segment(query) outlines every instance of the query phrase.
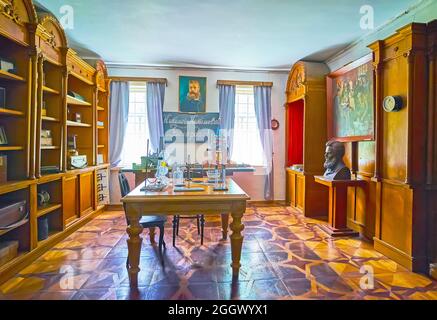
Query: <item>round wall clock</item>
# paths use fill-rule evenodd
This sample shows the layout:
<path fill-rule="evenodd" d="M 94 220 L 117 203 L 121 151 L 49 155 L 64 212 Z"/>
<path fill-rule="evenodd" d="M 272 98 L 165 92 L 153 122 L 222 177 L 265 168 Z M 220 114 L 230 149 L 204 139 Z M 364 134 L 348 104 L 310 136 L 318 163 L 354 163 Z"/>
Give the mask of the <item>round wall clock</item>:
<path fill-rule="evenodd" d="M 403 102 L 402 97 L 398 96 L 387 96 L 383 101 L 383 107 L 386 112 L 392 112 L 399 111 L 403 106 Z"/>
<path fill-rule="evenodd" d="M 278 130 L 280 126 L 279 121 L 276 119 L 272 119 L 271 123 L 272 129 L 273 130 Z"/>

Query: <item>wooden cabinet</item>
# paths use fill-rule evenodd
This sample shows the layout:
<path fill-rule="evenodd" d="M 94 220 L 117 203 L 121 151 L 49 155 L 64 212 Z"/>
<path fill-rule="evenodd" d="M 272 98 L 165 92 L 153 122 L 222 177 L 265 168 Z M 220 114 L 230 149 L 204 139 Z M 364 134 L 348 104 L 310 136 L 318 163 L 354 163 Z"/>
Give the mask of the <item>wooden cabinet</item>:
<path fill-rule="evenodd" d="M 427 205 L 426 201 L 427 161 L 434 161 L 434 157 L 427 148 L 427 128 L 435 124 L 435 117 L 430 118 L 427 124 L 427 99 L 428 95 L 427 88 L 427 25 L 413 23 L 402 28 L 393 35 L 384 40 L 375 42 L 369 46 L 373 51 L 373 59 L 375 68 L 376 110 L 375 171 L 373 180 L 376 184 L 376 221 L 374 243 L 376 249 L 411 270 L 424 272 L 428 269 L 427 247 Z M 385 112 L 382 105 L 384 97 L 391 95 L 401 97 L 403 101 L 403 108 L 396 112 Z"/>
<path fill-rule="evenodd" d="M 437 21 L 433 21 L 428 26 L 428 70 L 429 77 L 428 82 L 429 86 L 428 117 L 427 135 L 428 139 L 427 144 L 428 153 L 427 154 L 426 164 L 427 172 L 426 177 L 428 224 L 428 252 L 430 267 L 430 274 L 437 280 L 437 160 L 437 125 L 436 121 L 437 113 L 437 30 Z"/>
<path fill-rule="evenodd" d="M 84 173 L 79 176 L 80 182 L 79 192 L 80 202 L 80 215 L 83 216 L 93 211 L 94 207 L 94 171 Z"/>
<path fill-rule="evenodd" d="M 78 201 L 79 197 L 78 198 L 79 188 L 79 181 L 78 176 L 74 175 L 75 176 L 63 177 L 63 209 L 64 225 L 68 225 L 72 222 L 80 217 L 79 205 Z"/>
<path fill-rule="evenodd" d="M 327 123 L 325 75 L 330 71 L 323 63 L 301 62 L 295 64 L 291 70 L 287 85 L 286 95 L 287 99 L 286 110 L 286 140 L 287 186 L 287 200 L 294 207 L 302 211 L 308 217 L 326 216 L 328 212 L 328 197 L 327 190 L 314 182 L 314 176 L 323 174 L 324 155 L 327 132 Z M 297 165 L 302 168 L 302 172 L 291 168 Z"/>

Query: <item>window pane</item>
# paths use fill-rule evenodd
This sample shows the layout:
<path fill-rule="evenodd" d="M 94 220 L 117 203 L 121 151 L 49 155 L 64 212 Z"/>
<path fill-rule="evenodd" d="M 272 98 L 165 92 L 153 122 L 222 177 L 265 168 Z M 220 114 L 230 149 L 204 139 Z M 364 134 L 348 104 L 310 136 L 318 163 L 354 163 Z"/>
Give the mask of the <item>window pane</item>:
<path fill-rule="evenodd" d="M 133 163 L 141 163 L 141 156 L 146 155 L 147 139 L 149 139 L 149 132 L 147 115 L 146 92 L 146 83 L 139 83 L 131 82 L 129 90 L 130 90 L 129 112 L 128 121 L 121 159 L 121 166 L 131 167 Z"/>
<path fill-rule="evenodd" d="M 264 156 L 260 138 L 258 128 L 255 112 L 253 87 L 241 86 L 237 86 L 234 134 L 234 142 L 233 146 L 232 159 L 234 162 L 260 166 L 265 165 Z"/>

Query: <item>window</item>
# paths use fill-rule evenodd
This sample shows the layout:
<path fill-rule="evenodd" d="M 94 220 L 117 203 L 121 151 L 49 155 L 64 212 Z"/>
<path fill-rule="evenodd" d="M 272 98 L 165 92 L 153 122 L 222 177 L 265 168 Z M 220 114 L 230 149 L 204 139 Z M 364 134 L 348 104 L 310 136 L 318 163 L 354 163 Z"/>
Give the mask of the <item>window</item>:
<path fill-rule="evenodd" d="M 253 86 L 236 86 L 236 93 L 235 119 L 234 130 L 234 138 L 232 155 L 232 159 L 234 162 L 248 164 L 256 166 L 263 166 L 265 162 L 264 159 L 264 154 L 259 133 L 254 104 L 254 90 Z"/>
<path fill-rule="evenodd" d="M 128 120 L 121 159 L 121 166 L 127 167 L 131 167 L 133 163 L 141 163 L 141 156 L 146 156 L 147 140 L 149 137 L 149 130 L 147 112 L 147 106 L 146 83 L 140 82 L 129 82 L 129 111 Z"/>

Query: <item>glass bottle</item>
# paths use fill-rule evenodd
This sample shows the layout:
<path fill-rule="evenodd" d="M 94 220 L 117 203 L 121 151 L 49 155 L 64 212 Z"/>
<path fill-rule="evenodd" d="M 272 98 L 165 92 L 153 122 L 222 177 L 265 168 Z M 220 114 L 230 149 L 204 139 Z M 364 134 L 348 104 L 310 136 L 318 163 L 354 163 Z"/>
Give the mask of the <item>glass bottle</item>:
<path fill-rule="evenodd" d="M 173 173 L 173 182 L 174 186 L 183 186 L 184 184 L 184 175 L 183 171 L 180 166 L 177 165 L 176 168 Z"/>

